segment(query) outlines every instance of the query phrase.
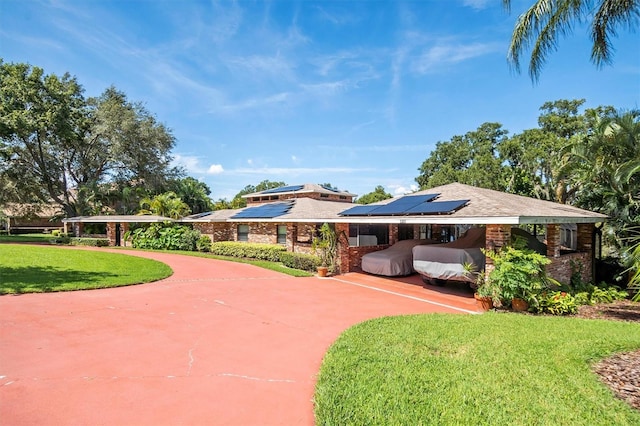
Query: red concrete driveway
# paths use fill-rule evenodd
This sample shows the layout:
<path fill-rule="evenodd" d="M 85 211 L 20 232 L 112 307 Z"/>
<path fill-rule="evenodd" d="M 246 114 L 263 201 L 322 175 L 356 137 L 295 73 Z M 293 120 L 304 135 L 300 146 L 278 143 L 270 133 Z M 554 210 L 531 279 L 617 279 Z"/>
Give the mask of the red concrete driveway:
<path fill-rule="evenodd" d="M 155 283 L 112 289 L 0 297 L 0 425 L 160 425 L 308 425 L 313 424 L 313 393 L 316 375 L 324 353 L 341 332 L 353 324 L 380 316 L 434 312 L 454 312 L 476 311 L 472 298 L 425 290 L 415 285 L 356 274 L 348 274 L 334 278 L 294 278 L 248 265 L 171 254 L 127 252 L 135 255 L 161 260 L 174 269 L 172 277 Z"/>

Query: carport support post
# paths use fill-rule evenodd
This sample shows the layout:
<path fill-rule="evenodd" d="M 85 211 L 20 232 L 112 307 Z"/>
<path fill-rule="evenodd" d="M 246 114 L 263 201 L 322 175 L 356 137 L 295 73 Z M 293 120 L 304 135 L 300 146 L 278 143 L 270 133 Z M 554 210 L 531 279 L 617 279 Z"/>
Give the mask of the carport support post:
<path fill-rule="evenodd" d="M 486 227 L 485 248 L 488 250 L 498 251 L 504 246 L 509 244 L 511 240 L 511 225 L 488 224 Z M 494 270 L 493 260 L 487 257 L 485 267 L 485 277 L 488 278 L 489 274 Z"/>
<path fill-rule="evenodd" d="M 547 251 L 547 256 L 553 258 L 560 258 L 561 237 L 560 230 L 560 225 L 556 224 L 547 224 L 546 229 Z"/>
<path fill-rule="evenodd" d="M 129 229 L 129 223 L 125 222 L 121 222 L 120 225 L 120 246 L 125 247 L 126 247 L 126 243 L 125 234 Z"/>
<path fill-rule="evenodd" d="M 106 231 L 108 243 L 109 246 L 115 246 L 116 238 L 116 227 L 117 223 L 115 222 L 107 222 L 106 225 Z"/>

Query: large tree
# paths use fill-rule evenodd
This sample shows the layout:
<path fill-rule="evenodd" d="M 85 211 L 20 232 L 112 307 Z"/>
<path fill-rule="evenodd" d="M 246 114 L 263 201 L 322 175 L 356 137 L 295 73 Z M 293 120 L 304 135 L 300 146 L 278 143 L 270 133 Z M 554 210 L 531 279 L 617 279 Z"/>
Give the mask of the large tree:
<path fill-rule="evenodd" d="M 176 142 L 170 131 L 155 119 L 141 104 L 128 102 L 125 94 L 109 87 L 99 98 L 84 98 L 82 86 L 70 75 L 45 75 L 43 69 L 25 64 L 0 63 L 0 180 L 11 183 L 15 188 L 11 192 L 2 191 L 0 203 L 9 201 L 26 202 L 57 203 L 66 217 L 94 213 L 100 206 L 99 198 L 107 191 L 127 186 L 144 188 L 147 193 L 157 193 L 178 171 L 170 167 L 170 151 Z"/>
<path fill-rule="evenodd" d="M 386 192 L 383 186 L 379 185 L 378 184 L 372 192 L 365 194 L 359 197 L 356 201 L 359 204 L 370 204 L 375 202 L 382 201 L 387 199 L 392 198 L 392 194 Z"/>
<path fill-rule="evenodd" d="M 536 0 L 530 8 L 519 17 L 514 28 L 508 54 L 508 60 L 516 69 L 520 70 L 520 58 L 524 51 L 531 47 L 531 55 L 529 63 L 529 74 L 532 80 L 536 81 L 539 77 L 543 65 L 549 53 L 557 48 L 558 38 L 571 32 L 576 24 L 587 22 L 590 28 L 592 42 L 591 59 L 598 66 L 611 63 L 614 51 L 611 40 L 620 29 L 627 28 L 631 30 L 637 29 L 640 13 L 640 0 Z M 510 10 L 511 0 L 502 0 L 506 10 Z"/>
<path fill-rule="evenodd" d="M 463 136 L 455 136 L 449 141 L 441 141 L 436 144 L 436 148 L 422 164 L 419 170 L 420 174 L 416 179 L 421 189 L 425 189 L 453 182 L 458 182 L 491 189 L 504 190 L 505 184 L 502 162 L 499 156 L 499 147 L 506 138 L 507 132 L 499 123 L 484 123 L 474 131 L 468 132 Z"/>

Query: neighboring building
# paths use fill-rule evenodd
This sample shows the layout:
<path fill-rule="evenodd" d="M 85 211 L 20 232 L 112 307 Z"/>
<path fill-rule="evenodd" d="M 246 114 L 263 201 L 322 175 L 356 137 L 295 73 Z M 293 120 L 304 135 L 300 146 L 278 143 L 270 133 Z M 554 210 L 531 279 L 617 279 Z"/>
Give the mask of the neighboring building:
<path fill-rule="evenodd" d="M 0 215 L 0 229 L 1 229 L 13 234 L 40 232 L 48 232 L 55 229 L 62 229 L 63 225 L 62 221 L 56 217 L 60 212 L 59 208 L 52 204 L 28 204 L 8 203 L 1 208 Z"/>
<path fill-rule="evenodd" d="M 402 239 L 428 238 L 440 241 L 449 241 L 471 226 L 483 225 L 487 227 L 487 247 L 499 247 L 510 240 L 511 226 L 529 225 L 536 234 L 544 230 L 547 246 L 547 254 L 553 262 L 547 267 L 550 276 L 567 283 L 571 275 L 571 264 L 576 261 L 582 264 L 584 281 L 591 281 L 593 276 L 594 224 L 606 220 L 606 216 L 570 206 L 461 184 L 454 183 L 364 206 L 352 203 L 356 195 L 311 184 L 282 187 L 245 195 L 248 205 L 244 209 L 215 211 L 183 218 L 182 223 L 190 223 L 214 241 L 243 241 L 261 243 L 281 244 L 293 252 L 312 253 L 312 239 L 319 227 L 326 222 L 332 224 L 340 235 L 344 235 L 338 251 L 340 272 L 358 271 L 363 254 L 383 249 Z"/>

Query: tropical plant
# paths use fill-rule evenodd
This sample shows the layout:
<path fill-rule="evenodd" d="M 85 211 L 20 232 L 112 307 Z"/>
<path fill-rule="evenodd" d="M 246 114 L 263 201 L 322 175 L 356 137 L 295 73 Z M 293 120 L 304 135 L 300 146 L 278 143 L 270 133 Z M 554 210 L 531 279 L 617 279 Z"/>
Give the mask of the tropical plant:
<path fill-rule="evenodd" d="M 500 298 L 506 301 L 518 298 L 529 301 L 532 296 L 549 288 L 553 282 L 552 278 L 547 277 L 545 267 L 550 261 L 547 257 L 531 250 L 525 249 L 518 249 L 511 246 L 504 246 L 499 251 L 489 250 L 483 250 L 486 256 L 492 260 L 494 267 L 487 277 L 487 281 L 498 288 Z"/>
<path fill-rule="evenodd" d="M 214 209 L 213 203 L 209 197 L 211 190 L 206 184 L 192 177 L 189 176 L 184 178 L 173 180 L 168 187 L 189 207 L 192 214 L 203 213 Z"/>
<path fill-rule="evenodd" d="M 141 200 L 140 204 L 141 208 L 139 214 L 145 215 L 152 214 L 177 219 L 187 215 L 190 213 L 189 206 L 182 201 L 174 192 L 167 192 L 165 193 L 157 195 L 152 198 L 147 197 Z"/>
<path fill-rule="evenodd" d="M 626 263 L 628 268 L 625 272 L 629 274 L 630 277 L 628 285 L 629 290 L 633 293 L 632 298 L 633 301 L 640 302 L 640 228 L 633 228 L 631 237 L 629 239 L 629 246 L 626 253 Z"/>
<path fill-rule="evenodd" d="M 327 223 L 324 223 L 320 228 L 316 237 L 315 235 L 312 241 L 312 248 L 315 254 L 317 254 L 320 260 L 320 266 L 329 268 L 330 272 L 335 272 L 336 270 L 338 239 L 338 235 L 334 229 Z"/>
<path fill-rule="evenodd" d="M 130 234 L 132 243 L 132 247 L 143 249 L 168 250 L 176 250 L 195 251 L 199 240 L 201 236 L 200 232 L 187 226 L 158 223 L 154 223 L 147 227 L 134 229 Z"/>
<path fill-rule="evenodd" d="M 516 70 L 520 69 L 520 55 L 533 44 L 529 65 L 529 75 L 534 82 L 538 79 L 543 65 L 549 52 L 557 48 L 558 38 L 571 32 L 574 25 L 589 21 L 592 41 L 591 59 L 598 66 L 611 63 L 613 58 L 613 47 L 610 39 L 616 35 L 618 30 L 626 27 L 632 31 L 637 28 L 638 19 L 640 15 L 640 2 L 632 0 L 535 0 L 533 5 L 519 17 L 514 28 L 508 54 L 508 60 L 514 66 Z M 504 7 L 509 11 L 511 4 L 511 0 L 503 0 Z"/>

